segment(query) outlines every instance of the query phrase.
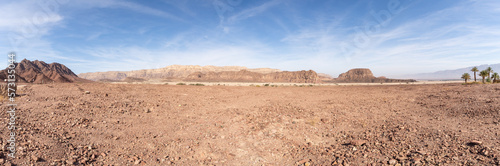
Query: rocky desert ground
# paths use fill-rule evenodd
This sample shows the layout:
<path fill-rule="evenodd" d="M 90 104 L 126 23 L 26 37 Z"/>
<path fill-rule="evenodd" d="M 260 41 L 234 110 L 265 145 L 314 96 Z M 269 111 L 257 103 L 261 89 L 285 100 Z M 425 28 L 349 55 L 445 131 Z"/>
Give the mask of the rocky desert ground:
<path fill-rule="evenodd" d="M 18 120 L 17 156 L 14 160 L 7 156 L 8 120 L 6 101 L 2 103 L 0 142 L 3 147 L 0 156 L 0 162 L 4 165 L 238 165 L 474 165 L 500 165 L 500 84 L 478 85 L 445 84 L 429 85 L 345 86 L 281 87 L 158 85 L 94 83 L 56 83 L 52 84 L 29 84 L 18 88 L 17 107 Z"/>

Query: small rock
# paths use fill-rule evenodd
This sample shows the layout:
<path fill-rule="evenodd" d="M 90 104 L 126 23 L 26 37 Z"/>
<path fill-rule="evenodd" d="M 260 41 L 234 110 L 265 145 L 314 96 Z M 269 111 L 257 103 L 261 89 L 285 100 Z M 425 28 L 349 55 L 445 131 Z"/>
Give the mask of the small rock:
<path fill-rule="evenodd" d="M 37 162 L 41 159 L 40 158 L 36 156 L 32 156 L 31 159 L 36 162 Z"/>
<path fill-rule="evenodd" d="M 422 155 L 426 155 L 427 153 L 426 152 L 421 150 L 422 151 L 418 151 L 416 152 Z"/>
<path fill-rule="evenodd" d="M 472 141 L 471 141 L 467 144 L 470 146 L 480 145 L 483 143 L 480 141 L 474 140 Z"/>
<path fill-rule="evenodd" d="M 350 145 L 357 146 L 363 146 L 361 145 L 366 144 L 367 141 L 365 140 L 352 140 L 350 143 Z"/>
<path fill-rule="evenodd" d="M 481 154 L 485 156 L 488 156 L 489 155 L 489 151 L 485 148 L 484 148 L 480 151 L 480 155 Z"/>
<path fill-rule="evenodd" d="M 145 109 L 144 112 L 146 113 L 150 113 L 151 112 L 150 109 Z"/>
<path fill-rule="evenodd" d="M 84 94 L 90 94 L 90 91 L 85 91 Z"/>
<path fill-rule="evenodd" d="M 9 162 L 7 162 L 3 165 L 6 166 L 12 166 L 13 164 Z"/>
<path fill-rule="evenodd" d="M 137 160 L 133 163 L 136 165 L 140 164 L 141 162 L 140 158 L 139 160 Z"/>
<path fill-rule="evenodd" d="M 387 162 L 391 165 L 394 165 L 398 162 L 394 159 L 392 159 Z"/>
<path fill-rule="evenodd" d="M 301 165 L 309 161 L 309 159 L 304 159 L 299 161 L 298 160 L 297 165 Z"/>

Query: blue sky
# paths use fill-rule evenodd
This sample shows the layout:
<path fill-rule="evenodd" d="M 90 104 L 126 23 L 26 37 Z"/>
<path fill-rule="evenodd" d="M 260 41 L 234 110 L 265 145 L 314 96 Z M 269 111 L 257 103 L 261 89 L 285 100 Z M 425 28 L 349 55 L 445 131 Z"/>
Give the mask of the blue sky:
<path fill-rule="evenodd" d="M 285 70 L 306 70 L 310 69 L 335 76 L 352 68 L 370 68 L 376 76 L 393 76 L 458 68 L 476 65 L 500 63 L 500 0 L 379 0 L 375 1 L 357 0 L 264 0 L 188 0 L 184 1 L 170 0 L 145 1 L 95 0 L 76 1 L 62 0 L 48 0 L 44 2 L 32 0 L 9 1 L 0 0 L 0 48 L 6 54 L 11 51 L 16 51 L 19 59 L 42 60 L 48 62 L 59 62 L 69 67 L 76 73 L 102 71 L 118 71 L 159 68 L 174 64 L 187 65 L 213 65 L 224 66 L 231 65 L 246 66 L 252 68 L 267 67 Z"/>

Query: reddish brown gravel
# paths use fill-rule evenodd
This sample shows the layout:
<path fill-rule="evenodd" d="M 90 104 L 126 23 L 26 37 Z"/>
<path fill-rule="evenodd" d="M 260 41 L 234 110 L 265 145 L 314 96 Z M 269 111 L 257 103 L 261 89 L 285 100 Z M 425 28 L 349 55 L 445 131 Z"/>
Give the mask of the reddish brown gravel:
<path fill-rule="evenodd" d="M 0 157 L 0 164 L 35 165 L 260 165 L 454 165 L 499 165 L 500 149 L 500 84 L 488 85 L 462 85 L 456 84 L 434 85 L 291 87 L 250 87 L 194 86 L 86 83 L 64 83 L 60 84 L 31 84 L 18 89 L 23 96 L 17 97 L 18 117 L 17 158 L 13 160 L 7 157 L 8 119 L 6 100 L 2 105 L 0 142 L 3 146 Z"/>

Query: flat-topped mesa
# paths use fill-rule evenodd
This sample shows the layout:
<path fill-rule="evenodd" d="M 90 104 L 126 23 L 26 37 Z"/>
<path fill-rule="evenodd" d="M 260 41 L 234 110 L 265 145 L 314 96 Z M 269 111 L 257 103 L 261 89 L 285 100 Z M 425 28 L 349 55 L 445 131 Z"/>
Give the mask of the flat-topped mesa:
<path fill-rule="evenodd" d="M 357 69 L 352 69 L 345 73 L 340 74 L 338 78 L 334 79 L 334 82 L 355 83 L 381 83 L 402 82 L 415 82 L 415 80 L 409 80 L 411 79 L 406 80 L 400 79 L 389 79 L 383 76 L 379 77 L 375 77 L 371 71 L 370 69 L 364 68 L 355 68 Z"/>
<path fill-rule="evenodd" d="M 370 69 L 364 68 L 355 68 L 357 69 L 352 69 L 345 73 L 340 74 L 338 78 L 336 79 L 343 80 L 350 82 L 372 82 L 370 81 L 376 78 L 373 74 Z"/>

